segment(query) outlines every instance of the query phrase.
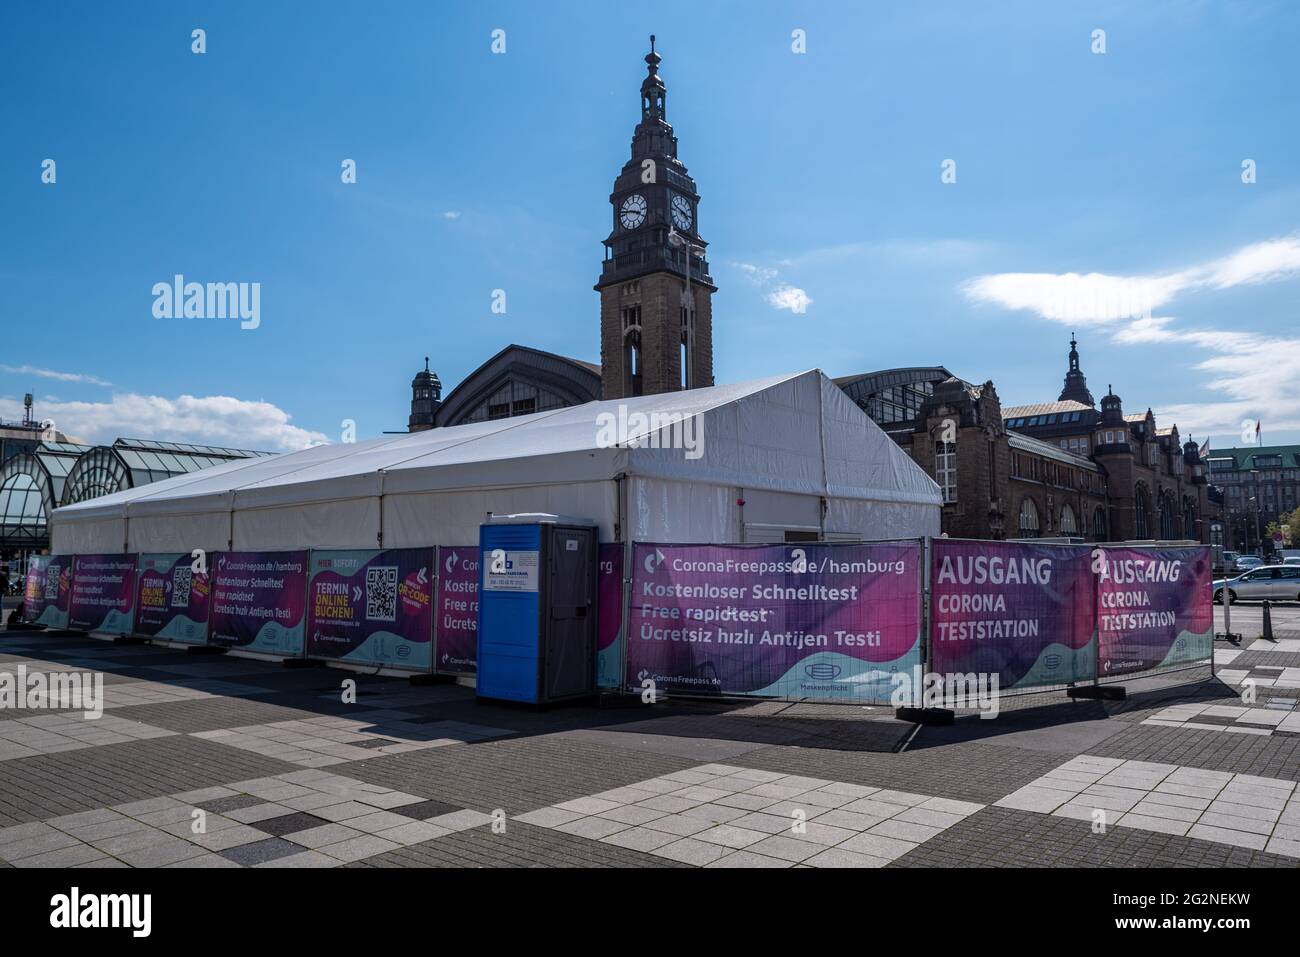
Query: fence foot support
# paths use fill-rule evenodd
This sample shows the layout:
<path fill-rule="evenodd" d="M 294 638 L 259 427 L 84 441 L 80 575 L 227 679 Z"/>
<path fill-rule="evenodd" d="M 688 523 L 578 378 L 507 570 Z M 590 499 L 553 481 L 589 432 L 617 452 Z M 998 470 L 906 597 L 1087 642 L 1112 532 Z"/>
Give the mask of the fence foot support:
<path fill-rule="evenodd" d="M 412 686 L 422 686 L 452 684 L 456 683 L 456 676 L 447 674 L 429 673 L 421 673 L 409 675 L 409 684 Z"/>
<path fill-rule="evenodd" d="M 321 662 L 305 658 L 284 658 L 281 663 L 284 668 L 290 669 L 311 668 L 321 666 Z"/>
<path fill-rule="evenodd" d="M 596 703 L 599 708 L 606 709 L 618 709 L 643 708 L 648 706 L 642 699 L 640 693 L 621 693 L 614 691 L 598 691 Z M 655 704 L 667 703 L 668 695 L 661 692 L 656 692 Z"/>
<path fill-rule="evenodd" d="M 132 635 L 117 635 L 112 637 L 112 643 L 116 645 L 142 645 L 146 643 L 146 639 Z"/>
<path fill-rule="evenodd" d="M 1231 643 L 1235 645 L 1240 645 L 1243 636 L 1239 633 L 1215 633 L 1214 638 L 1216 640 L 1223 640 Z"/>
<path fill-rule="evenodd" d="M 923 725 L 938 726 L 946 726 L 953 725 L 955 721 L 955 712 L 947 709 L 935 708 L 900 707 L 896 709 L 896 719 Z"/>
<path fill-rule="evenodd" d="M 1067 689 L 1067 694 L 1070 699 L 1126 700 L 1126 687 L 1116 685 L 1090 685 Z"/>

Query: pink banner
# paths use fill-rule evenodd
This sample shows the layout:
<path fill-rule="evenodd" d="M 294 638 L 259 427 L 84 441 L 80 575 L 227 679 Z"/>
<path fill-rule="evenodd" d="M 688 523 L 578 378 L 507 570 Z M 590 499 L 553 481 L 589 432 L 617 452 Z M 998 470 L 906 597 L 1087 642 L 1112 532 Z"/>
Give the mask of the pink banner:
<path fill-rule="evenodd" d="M 133 616 L 137 560 L 136 554 L 102 554 L 98 555 L 77 555 L 74 561 L 68 622 L 71 629 L 119 635 L 130 634 L 133 628 Z"/>
<path fill-rule="evenodd" d="M 634 690 L 650 680 L 659 688 L 699 694 L 745 694 L 762 696 L 890 701 L 897 672 L 911 673 L 920 663 L 919 613 L 921 547 L 918 542 L 847 545 L 635 545 L 627 643 L 627 682 Z"/>
<path fill-rule="evenodd" d="M 619 640 L 623 617 L 623 590 L 624 544 L 608 543 L 599 545 L 598 596 L 598 628 L 596 681 L 598 687 L 618 687 L 622 673 L 621 664 L 623 645 Z"/>
<path fill-rule="evenodd" d="M 996 676 L 1000 690 L 1091 681 L 1095 673 L 1094 594 L 1090 550 L 1085 547 L 1022 543 L 936 539 L 932 543 L 931 595 L 931 672 L 944 675 L 969 674 Z"/>
<path fill-rule="evenodd" d="M 472 675 L 477 672 L 477 633 L 479 568 L 477 545 L 455 547 L 443 546 L 438 549 L 439 569 L 438 586 L 436 672 Z"/>
<path fill-rule="evenodd" d="M 1209 546 L 1169 547 L 1124 546 L 1103 548 L 1098 587 L 1099 677 L 1105 677 L 1208 660 L 1213 652 L 1212 558 Z"/>

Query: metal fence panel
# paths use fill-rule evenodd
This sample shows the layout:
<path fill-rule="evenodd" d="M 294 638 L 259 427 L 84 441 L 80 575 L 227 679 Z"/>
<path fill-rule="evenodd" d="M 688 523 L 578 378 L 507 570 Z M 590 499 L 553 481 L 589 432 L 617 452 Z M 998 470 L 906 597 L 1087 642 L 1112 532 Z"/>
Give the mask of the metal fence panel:
<path fill-rule="evenodd" d="M 911 673 L 921 665 L 920 604 L 922 547 L 918 541 L 865 544 L 685 545 L 639 543 L 634 546 L 626 646 L 627 684 L 637 690 L 650 680 L 658 690 L 697 695 L 750 695 L 764 697 L 889 702 L 897 672 Z"/>
<path fill-rule="evenodd" d="M 1099 681 L 1138 674 L 1174 670 L 1207 663 L 1213 657 L 1212 552 L 1209 546 L 1108 546 L 1102 550 L 1098 579 Z"/>
<path fill-rule="evenodd" d="M 929 670 L 939 676 L 978 675 L 1001 693 L 1059 687 L 1094 679 L 1097 652 L 1091 551 L 1086 547 L 989 541 L 937 539 L 931 541 L 931 613 Z"/>

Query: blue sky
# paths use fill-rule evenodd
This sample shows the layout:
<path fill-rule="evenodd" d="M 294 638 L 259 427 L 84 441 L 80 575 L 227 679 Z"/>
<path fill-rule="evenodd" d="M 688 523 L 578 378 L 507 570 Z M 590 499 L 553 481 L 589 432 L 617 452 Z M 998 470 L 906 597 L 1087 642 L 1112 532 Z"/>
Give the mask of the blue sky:
<path fill-rule="evenodd" d="M 1152 407 L 1162 422 L 1220 446 L 1238 443 L 1242 419 L 1262 418 L 1265 443 L 1300 441 L 1300 153 L 1295 122 L 1300 12 L 1290 3 L 998 3 L 992 13 L 965 3 L 468 3 L 10 3 L 0 8 L 0 62 L 7 99 L 0 123 L 0 280 L 4 281 L 0 418 L 14 418 L 25 390 L 62 430 L 99 441 L 125 434 L 278 449 L 338 438 L 346 418 L 362 437 L 405 427 L 411 377 L 428 354 L 446 389 L 511 341 L 598 362 L 598 275 L 613 179 L 628 155 L 649 32 L 656 32 L 680 154 L 702 191 L 700 218 L 715 281 L 715 378 L 722 383 L 818 366 L 832 375 L 940 363 L 970 381 L 994 380 L 1004 405 L 1056 399 L 1073 330 L 1094 396 L 1113 383 L 1130 412 Z M 152 286 L 179 273 L 191 280 L 260 282 L 262 322 L 154 318 Z M 207 30 L 207 53 L 190 52 L 194 28 Z M 357 161 L 357 183 L 340 182 L 342 160 Z M 491 313 L 492 290 L 506 290 L 507 314 Z M 506 30 L 506 54 L 490 52 L 494 28 Z M 57 182 L 41 183 L 44 159 L 56 160 Z M 956 183 L 941 183 L 941 163 L 956 161 Z M 794 29 L 805 30 L 807 53 L 791 52 Z M 1245 159 L 1255 161 L 1256 183 L 1241 182 Z M 1092 53 L 1095 29 L 1105 30 L 1105 54 Z"/>

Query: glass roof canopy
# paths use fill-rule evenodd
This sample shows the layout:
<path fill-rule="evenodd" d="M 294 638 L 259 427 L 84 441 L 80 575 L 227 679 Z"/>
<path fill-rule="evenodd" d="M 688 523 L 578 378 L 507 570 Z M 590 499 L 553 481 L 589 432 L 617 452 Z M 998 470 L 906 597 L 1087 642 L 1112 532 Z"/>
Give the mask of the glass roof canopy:
<path fill-rule="evenodd" d="M 184 443 L 120 438 L 110 446 L 98 446 L 82 454 L 68 479 L 58 504 L 66 505 L 173 477 L 198 471 L 234 459 L 257 457 L 268 453 L 222 447 L 206 446 Z"/>
<path fill-rule="evenodd" d="M 49 547 L 49 514 L 55 507 L 205 469 L 229 460 L 263 456 L 271 453 L 187 443 L 119 438 L 110 446 L 91 446 L 62 442 L 43 442 L 30 452 L 17 454 L 0 466 L 0 548 L 37 550 Z"/>
<path fill-rule="evenodd" d="M 0 469 L 0 547 L 41 548 L 48 544 L 48 514 L 60 501 L 64 491 L 67 477 L 82 454 L 92 447 L 67 443 L 42 443 L 31 452 L 21 453 L 8 459 Z"/>

